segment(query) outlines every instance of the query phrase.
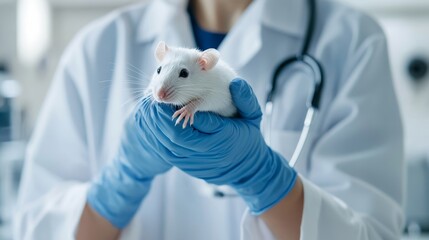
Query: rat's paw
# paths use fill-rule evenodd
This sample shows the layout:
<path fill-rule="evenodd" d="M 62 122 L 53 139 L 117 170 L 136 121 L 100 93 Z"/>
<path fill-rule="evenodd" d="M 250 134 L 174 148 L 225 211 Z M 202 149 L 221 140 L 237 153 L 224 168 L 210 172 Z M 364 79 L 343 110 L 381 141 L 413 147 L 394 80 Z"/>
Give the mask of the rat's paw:
<path fill-rule="evenodd" d="M 184 120 L 182 126 L 184 129 L 189 121 L 191 126 L 194 122 L 194 110 L 190 107 L 187 105 L 183 107 L 175 112 L 172 117 L 173 119 L 177 117 L 178 117 L 175 123 L 175 125 L 179 124 L 182 120 L 183 118 Z"/>

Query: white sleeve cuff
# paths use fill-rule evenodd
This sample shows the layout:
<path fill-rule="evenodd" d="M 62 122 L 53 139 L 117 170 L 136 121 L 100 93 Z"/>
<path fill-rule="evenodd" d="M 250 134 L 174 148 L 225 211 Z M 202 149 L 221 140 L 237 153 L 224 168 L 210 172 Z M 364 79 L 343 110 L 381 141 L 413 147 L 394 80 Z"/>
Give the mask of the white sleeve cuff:
<path fill-rule="evenodd" d="M 75 233 L 80 220 L 81 215 L 86 202 L 86 196 L 89 185 L 88 183 L 82 183 L 71 182 L 60 184 L 51 190 L 51 191 L 41 198 L 36 200 L 27 202 L 17 210 L 13 223 L 14 239 L 37 239 L 37 236 L 47 236 L 45 231 L 51 231 L 49 235 L 51 239 L 75 239 Z"/>
<path fill-rule="evenodd" d="M 321 202 L 322 201 L 321 196 L 320 190 L 310 182 L 299 176 L 303 184 L 304 194 L 304 205 L 302 221 L 301 226 L 301 240 L 311 240 L 318 239 L 318 229 L 320 212 Z M 251 214 L 248 208 L 244 214 L 242 219 L 241 230 L 241 240 L 268 240 L 275 239 L 274 237 L 264 222 L 260 217 Z"/>
<path fill-rule="evenodd" d="M 273 240 L 275 239 L 272 235 L 270 231 L 263 220 L 259 217 L 255 215 L 250 214 L 250 210 L 247 208 L 243 216 L 241 224 L 241 240 Z"/>
<path fill-rule="evenodd" d="M 300 236 L 300 240 L 313 240 L 318 239 L 318 231 L 320 212 L 322 199 L 320 189 L 318 188 L 309 181 L 302 177 L 300 177 L 303 184 L 304 194 L 304 205 L 301 226 Z"/>

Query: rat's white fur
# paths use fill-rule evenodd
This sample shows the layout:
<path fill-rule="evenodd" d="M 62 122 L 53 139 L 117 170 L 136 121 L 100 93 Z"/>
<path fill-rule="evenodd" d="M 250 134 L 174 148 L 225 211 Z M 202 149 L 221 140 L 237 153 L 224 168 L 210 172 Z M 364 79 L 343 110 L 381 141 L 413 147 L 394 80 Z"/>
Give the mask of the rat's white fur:
<path fill-rule="evenodd" d="M 230 82 L 238 76 L 233 69 L 220 59 L 212 69 L 207 70 L 203 70 L 198 62 L 202 52 L 195 49 L 168 47 L 168 50 L 159 63 L 161 70 L 159 75 L 156 70 L 149 85 L 149 91 L 153 96 L 156 101 L 160 101 L 155 94 L 162 88 L 172 91 L 171 98 L 166 102 L 179 106 L 183 106 L 193 100 L 198 99 L 198 105 L 195 111 L 207 111 L 214 112 L 226 117 L 230 117 L 236 114 L 237 110 L 232 101 L 229 86 Z M 179 74 L 182 68 L 186 68 L 189 72 L 188 78 L 179 78 Z"/>

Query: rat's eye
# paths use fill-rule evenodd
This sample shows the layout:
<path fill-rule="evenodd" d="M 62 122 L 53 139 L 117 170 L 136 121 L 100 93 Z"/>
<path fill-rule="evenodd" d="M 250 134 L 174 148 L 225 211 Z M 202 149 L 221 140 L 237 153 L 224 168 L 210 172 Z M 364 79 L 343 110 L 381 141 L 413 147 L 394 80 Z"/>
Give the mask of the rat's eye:
<path fill-rule="evenodd" d="M 161 66 L 157 69 L 157 73 L 160 74 L 162 67 Z"/>
<path fill-rule="evenodd" d="M 182 69 L 181 70 L 179 76 L 179 77 L 183 78 L 187 78 L 189 74 L 188 70 L 184 68 Z"/>

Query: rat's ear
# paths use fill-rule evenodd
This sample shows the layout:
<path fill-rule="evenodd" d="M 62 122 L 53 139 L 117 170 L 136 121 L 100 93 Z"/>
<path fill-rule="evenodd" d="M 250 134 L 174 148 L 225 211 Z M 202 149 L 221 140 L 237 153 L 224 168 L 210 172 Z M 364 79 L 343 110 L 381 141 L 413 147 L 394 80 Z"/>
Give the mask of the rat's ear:
<path fill-rule="evenodd" d="M 166 54 L 169 50 L 169 49 L 165 42 L 164 41 L 160 41 L 162 42 L 159 42 L 156 48 L 155 52 L 155 56 L 158 62 L 161 62 L 164 58 Z"/>
<path fill-rule="evenodd" d="M 201 66 L 202 70 L 209 70 L 213 68 L 217 63 L 219 59 L 220 55 L 220 53 L 215 49 L 211 48 L 202 52 L 198 60 L 199 65 Z"/>

